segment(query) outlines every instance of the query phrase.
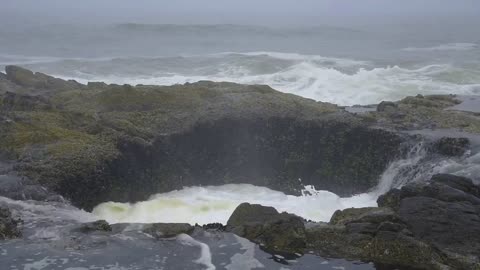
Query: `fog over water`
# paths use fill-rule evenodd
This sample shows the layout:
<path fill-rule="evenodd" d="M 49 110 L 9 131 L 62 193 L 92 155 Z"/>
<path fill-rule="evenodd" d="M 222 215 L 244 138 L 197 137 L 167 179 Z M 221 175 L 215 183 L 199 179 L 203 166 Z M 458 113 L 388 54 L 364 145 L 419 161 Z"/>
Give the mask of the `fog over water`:
<path fill-rule="evenodd" d="M 347 105 L 376 103 L 382 100 L 393 100 L 417 94 L 453 93 L 475 95 L 480 92 L 480 2 L 472 0 L 451 1 L 443 0 L 402 1 L 380 0 L 318 0 L 288 1 L 284 0 L 242 1 L 223 0 L 197 1 L 190 0 L 170 1 L 119 1 L 1 0 L 0 19 L 0 66 L 18 64 L 34 70 L 84 82 L 95 80 L 115 83 L 168 85 L 202 80 L 229 81 L 251 84 L 267 84 L 281 91 L 294 93 L 305 97 Z"/>

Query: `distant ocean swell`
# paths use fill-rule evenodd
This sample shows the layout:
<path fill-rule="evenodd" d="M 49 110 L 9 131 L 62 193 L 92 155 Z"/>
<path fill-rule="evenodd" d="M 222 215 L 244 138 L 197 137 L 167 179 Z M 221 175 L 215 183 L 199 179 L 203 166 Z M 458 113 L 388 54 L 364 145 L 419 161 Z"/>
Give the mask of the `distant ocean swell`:
<path fill-rule="evenodd" d="M 152 58 L 142 57 L 88 59 L 32 58 L 24 58 L 0 56 L 0 65 L 18 63 L 31 69 L 82 82 L 95 81 L 104 81 L 108 83 L 170 85 L 203 80 L 228 81 L 246 84 L 266 84 L 280 91 L 291 93 L 321 101 L 331 102 L 342 105 L 369 104 L 377 103 L 383 100 L 397 100 L 409 95 L 424 94 L 456 94 L 469 95 L 480 94 L 480 65 L 476 68 L 457 67 L 451 64 L 432 64 L 419 67 L 377 66 L 369 62 L 350 59 L 332 58 L 315 55 L 308 55 L 289 53 L 267 52 L 229 53 Z"/>

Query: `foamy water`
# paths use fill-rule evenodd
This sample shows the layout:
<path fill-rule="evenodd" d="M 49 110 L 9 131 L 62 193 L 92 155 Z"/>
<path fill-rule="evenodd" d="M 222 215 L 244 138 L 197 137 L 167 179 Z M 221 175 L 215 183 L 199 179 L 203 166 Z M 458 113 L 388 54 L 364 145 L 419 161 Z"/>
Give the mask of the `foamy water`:
<path fill-rule="evenodd" d="M 99 81 L 118 84 L 171 85 L 204 80 L 217 81 L 227 81 L 245 84 L 265 84 L 283 92 L 290 93 L 317 100 L 343 105 L 368 104 L 378 103 L 384 100 L 397 100 L 410 95 L 425 94 L 450 94 L 473 95 L 480 94 L 480 70 L 473 68 L 465 68 L 446 63 L 407 67 L 394 66 L 379 66 L 362 60 L 293 53 L 262 52 L 225 53 L 198 55 L 186 55 L 174 57 L 141 57 L 82 59 L 52 59 L 39 57 L 30 59 L 18 58 L 19 63 L 29 68 L 66 79 L 74 79 L 80 82 Z"/>
<path fill-rule="evenodd" d="M 364 194 L 348 198 L 342 198 L 332 193 L 325 191 L 313 191 L 313 195 L 295 196 L 289 195 L 263 187 L 246 184 L 231 184 L 222 186 L 190 187 L 167 193 L 155 195 L 149 200 L 132 204 L 110 202 L 99 205 L 93 210 L 93 214 L 112 223 L 136 222 L 141 223 L 170 222 L 175 223 L 180 222 L 204 224 L 219 222 L 225 224 L 236 207 L 243 202 L 271 206 L 282 212 L 289 212 L 314 221 L 329 221 L 330 217 L 336 210 L 354 207 L 376 206 L 376 197 L 371 194 Z"/>
<path fill-rule="evenodd" d="M 407 157 L 391 163 L 381 176 L 377 187 L 370 192 L 346 198 L 342 198 L 331 192 L 315 190 L 314 186 L 305 186 L 301 196 L 287 195 L 281 192 L 248 184 L 233 184 L 218 186 L 194 187 L 187 187 L 180 190 L 154 195 L 149 200 L 135 203 L 125 203 L 109 202 L 103 203 L 94 208 L 93 212 L 98 218 L 106 220 L 111 223 L 146 223 L 165 222 L 199 224 L 205 224 L 217 222 L 225 224 L 230 216 L 238 205 L 245 202 L 273 207 L 280 212 L 286 212 L 295 214 L 309 220 L 328 222 L 335 211 L 344 209 L 377 206 L 376 199 L 393 187 L 397 187 L 403 183 L 396 178 L 402 170 L 407 170 L 411 167 L 416 165 L 426 153 L 421 143 L 411 150 Z"/>

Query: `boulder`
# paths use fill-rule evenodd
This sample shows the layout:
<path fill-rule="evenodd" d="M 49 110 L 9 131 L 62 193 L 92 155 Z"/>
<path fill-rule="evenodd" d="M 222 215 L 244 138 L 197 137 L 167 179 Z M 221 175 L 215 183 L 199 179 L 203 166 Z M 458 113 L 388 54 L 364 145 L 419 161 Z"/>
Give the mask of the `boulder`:
<path fill-rule="evenodd" d="M 227 230 L 261 245 L 267 250 L 272 252 L 287 253 L 303 253 L 306 246 L 306 238 L 304 220 L 296 215 L 285 213 L 279 213 L 273 208 L 253 204 L 243 203 L 236 208 L 227 222 Z"/>
<path fill-rule="evenodd" d="M 10 239 L 15 238 L 21 237 L 22 233 L 19 227 L 19 220 L 14 219 L 9 209 L 7 208 L 0 207 L 0 240 Z"/>

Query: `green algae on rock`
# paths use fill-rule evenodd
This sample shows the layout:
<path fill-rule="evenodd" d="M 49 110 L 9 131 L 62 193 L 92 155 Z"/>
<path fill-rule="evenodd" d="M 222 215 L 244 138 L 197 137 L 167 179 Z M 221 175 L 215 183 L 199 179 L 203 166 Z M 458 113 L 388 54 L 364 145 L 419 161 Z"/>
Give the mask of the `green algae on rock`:
<path fill-rule="evenodd" d="M 346 112 L 338 106 L 279 92 L 267 86 L 209 82 L 205 81 L 171 86 L 152 86 L 108 85 L 101 83 L 81 84 L 10 66 L 7 73 L 0 77 L 0 140 L 0 154 L 17 161 L 15 170 L 70 199 L 75 205 L 89 209 L 104 201 L 133 201 L 144 200 L 153 193 L 166 192 L 188 185 L 213 185 L 231 183 L 248 183 L 265 186 L 291 194 L 299 194 L 302 186 L 310 184 L 319 189 L 329 190 L 341 195 L 350 195 L 367 191 L 377 184 L 378 178 L 389 163 L 399 155 L 404 138 L 392 132 L 371 128 L 366 120 Z"/>

